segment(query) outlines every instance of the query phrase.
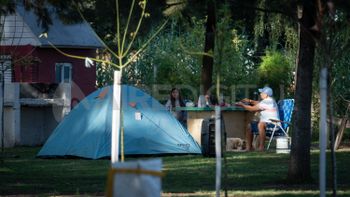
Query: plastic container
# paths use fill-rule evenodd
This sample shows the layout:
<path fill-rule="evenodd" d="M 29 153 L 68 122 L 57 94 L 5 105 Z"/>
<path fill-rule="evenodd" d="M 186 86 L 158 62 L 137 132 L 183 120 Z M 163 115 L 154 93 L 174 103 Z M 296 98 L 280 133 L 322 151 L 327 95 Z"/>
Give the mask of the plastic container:
<path fill-rule="evenodd" d="M 290 146 L 289 137 L 276 137 L 276 153 L 289 154 L 290 152 Z"/>

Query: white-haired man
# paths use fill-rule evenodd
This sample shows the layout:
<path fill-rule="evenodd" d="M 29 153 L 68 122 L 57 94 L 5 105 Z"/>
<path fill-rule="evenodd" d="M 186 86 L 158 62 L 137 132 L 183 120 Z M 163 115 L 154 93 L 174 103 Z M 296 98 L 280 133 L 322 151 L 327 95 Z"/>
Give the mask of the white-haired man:
<path fill-rule="evenodd" d="M 257 101 L 245 98 L 240 102 L 236 104 L 238 105 L 249 111 L 256 112 L 260 112 L 260 114 L 259 121 L 255 123 L 252 122 L 248 127 L 248 128 L 246 132 L 246 138 L 247 142 L 246 146 L 246 150 L 250 151 L 253 147 L 252 148 L 253 134 L 257 123 L 257 128 L 259 135 L 259 146 L 258 150 L 263 152 L 264 148 L 264 144 L 266 136 L 266 132 L 265 131 L 266 127 L 266 123 L 272 122 L 271 121 L 271 119 L 278 120 L 279 120 L 278 107 L 276 101 L 272 98 L 273 92 L 271 88 L 269 87 L 266 87 L 259 89 L 261 101 Z"/>

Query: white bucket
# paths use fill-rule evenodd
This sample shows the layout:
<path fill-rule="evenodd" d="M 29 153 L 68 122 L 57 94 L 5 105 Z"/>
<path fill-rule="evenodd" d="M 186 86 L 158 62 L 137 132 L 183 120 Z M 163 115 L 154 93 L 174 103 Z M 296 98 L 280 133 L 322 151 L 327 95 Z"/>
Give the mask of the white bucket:
<path fill-rule="evenodd" d="M 287 154 L 290 153 L 289 138 L 287 137 L 277 137 L 276 140 L 276 153 L 283 153 Z"/>

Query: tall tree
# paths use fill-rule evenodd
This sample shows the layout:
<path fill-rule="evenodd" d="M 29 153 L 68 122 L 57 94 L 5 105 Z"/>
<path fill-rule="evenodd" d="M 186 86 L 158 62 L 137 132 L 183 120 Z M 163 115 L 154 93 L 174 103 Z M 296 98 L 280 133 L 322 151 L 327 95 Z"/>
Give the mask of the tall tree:
<path fill-rule="evenodd" d="M 252 6 L 242 2 L 239 4 L 244 8 L 258 11 L 258 13 L 264 13 L 264 17 L 263 20 L 259 20 L 261 29 L 259 31 L 265 34 L 266 30 L 265 27 L 270 27 L 269 34 L 274 35 L 273 37 L 269 37 L 270 42 L 274 39 L 279 42 L 281 38 L 286 42 L 286 37 L 276 38 L 277 32 L 279 32 L 278 27 L 286 26 L 286 23 L 282 24 L 276 24 L 276 18 L 282 20 L 281 15 L 290 20 L 298 23 L 298 31 L 299 37 L 297 41 L 299 42 L 298 53 L 297 58 L 295 99 L 294 128 L 292 135 L 292 141 L 291 160 L 290 160 L 288 176 L 291 181 L 308 181 L 311 177 L 310 155 L 311 135 L 311 103 L 315 47 L 316 47 L 315 40 L 318 33 L 312 29 L 316 23 L 316 4 L 317 0 L 302 0 L 284 1 L 266 0 L 261 2 L 257 1 L 257 7 Z M 273 29 L 277 27 L 277 31 Z"/>
<path fill-rule="evenodd" d="M 204 53 L 207 54 L 209 53 L 214 54 L 215 40 L 216 16 L 216 8 L 215 1 L 211 0 L 207 0 L 207 16 L 206 27 L 205 38 Z M 212 56 L 207 55 L 203 55 L 203 61 L 201 71 L 201 86 L 203 86 L 200 91 L 204 95 L 211 86 L 212 84 L 213 69 L 214 63 L 214 57 Z"/>
<path fill-rule="evenodd" d="M 205 15 L 206 19 L 205 30 L 205 35 L 204 50 L 202 54 L 203 55 L 202 60 L 201 77 L 200 84 L 201 88 L 200 90 L 200 94 L 205 94 L 206 91 L 212 86 L 212 82 L 214 62 L 215 37 L 216 19 L 216 5 L 222 1 L 206 0 L 204 4 L 206 9 L 200 9 L 201 16 Z M 168 9 L 168 12 L 177 13 L 183 11 L 182 13 L 185 17 L 190 18 L 188 13 L 193 14 L 193 9 L 185 9 L 196 5 L 200 5 L 195 8 L 201 7 L 202 1 L 190 0 L 166 0 L 168 5 L 172 5 L 172 9 Z"/>
<path fill-rule="evenodd" d="M 291 160 L 290 161 L 288 176 L 290 180 L 299 181 L 305 181 L 311 179 L 310 151 L 311 141 L 311 107 L 312 85 L 315 50 L 315 40 L 316 32 L 311 29 L 316 23 L 316 2 L 313 0 L 303 0 L 298 2 L 297 7 L 297 13 L 299 21 L 298 30 L 299 28 L 299 46 L 297 60 L 296 90 L 295 93 L 295 105 L 294 116 L 295 118 L 293 126 L 294 130 L 292 136 Z"/>

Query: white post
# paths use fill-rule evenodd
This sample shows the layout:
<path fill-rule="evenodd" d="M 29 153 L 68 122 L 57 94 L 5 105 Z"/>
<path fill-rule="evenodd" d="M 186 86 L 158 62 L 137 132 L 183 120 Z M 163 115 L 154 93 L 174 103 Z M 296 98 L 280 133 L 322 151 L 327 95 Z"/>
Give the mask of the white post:
<path fill-rule="evenodd" d="M 327 117 L 327 68 L 323 68 L 321 69 L 320 78 L 320 98 L 321 102 L 320 111 L 320 131 L 319 135 L 320 149 L 319 172 L 319 176 L 320 180 L 319 185 L 320 193 L 320 197 L 325 197 L 326 195 L 326 158 L 327 136 L 327 121 L 326 123 Z"/>
<path fill-rule="evenodd" d="M 15 136 L 15 145 L 16 145 L 20 144 L 21 128 L 21 120 L 20 122 L 21 112 L 20 97 L 20 84 L 18 83 L 11 83 L 13 86 L 13 94 L 11 100 L 12 100 L 14 104 L 13 106 L 14 114 L 14 118 L 13 125 Z"/>
<path fill-rule="evenodd" d="M 121 116 L 121 72 L 119 71 L 115 71 L 114 74 L 113 98 L 112 115 L 112 120 L 111 149 L 111 160 L 112 164 L 118 162 L 119 154 L 119 142 L 120 128 L 121 122 L 120 124 Z"/>
<path fill-rule="evenodd" d="M 63 103 L 62 110 L 62 114 L 61 118 L 63 119 L 71 110 L 71 105 L 72 95 L 71 91 L 72 87 L 72 84 L 70 83 L 62 82 L 64 83 L 60 83 L 62 94 Z"/>
<path fill-rule="evenodd" d="M 221 160 L 221 120 L 220 113 L 221 115 L 221 110 L 220 106 L 216 106 L 215 109 L 215 141 L 216 159 L 216 196 L 218 197 L 220 196 L 221 180 L 221 165 L 222 167 Z"/>

